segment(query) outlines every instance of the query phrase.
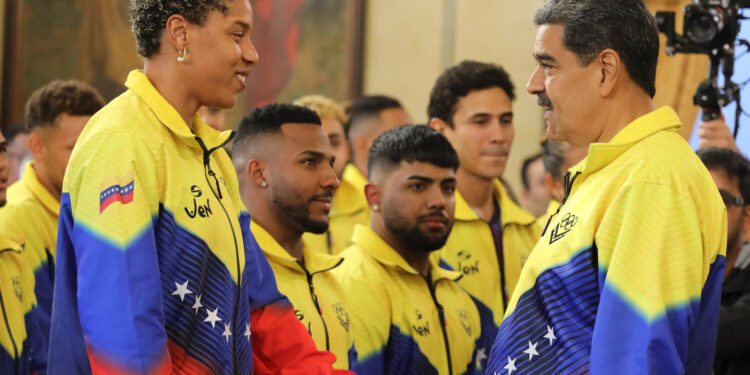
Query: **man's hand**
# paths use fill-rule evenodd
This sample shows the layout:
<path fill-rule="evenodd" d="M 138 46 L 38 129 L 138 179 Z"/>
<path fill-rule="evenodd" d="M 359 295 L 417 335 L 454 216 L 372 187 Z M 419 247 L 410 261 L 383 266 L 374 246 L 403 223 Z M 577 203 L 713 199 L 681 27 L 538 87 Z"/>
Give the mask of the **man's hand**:
<path fill-rule="evenodd" d="M 739 152 L 731 130 L 726 123 L 723 115 L 718 119 L 701 123 L 698 127 L 698 135 L 700 138 L 699 149 L 705 149 L 711 147 L 717 147 L 730 149 Z"/>

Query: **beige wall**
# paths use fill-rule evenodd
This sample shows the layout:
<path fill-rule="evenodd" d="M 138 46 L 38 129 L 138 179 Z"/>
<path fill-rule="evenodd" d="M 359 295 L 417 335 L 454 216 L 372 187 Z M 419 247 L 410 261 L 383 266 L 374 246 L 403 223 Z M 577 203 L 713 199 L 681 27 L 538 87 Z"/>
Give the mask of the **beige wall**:
<path fill-rule="evenodd" d="M 516 86 L 517 100 L 514 107 L 516 135 L 505 176 L 516 193 L 520 193 L 520 166 L 523 158 L 539 151 L 539 140 L 543 131 L 542 118 L 534 97 L 525 93 L 525 84 L 535 65 L 531 55 L 536 30 L 531 17 L 542 0 L 511 1 L 505 0 L 372 0 L 368 1 L 365 42 L 364 92 L 368 94 L 382 93 L 394 96 L 401 100 L 416 122 L 427 122 L 426 111 L 430 90 L 439 74 L 447 67 L 468 58 L 500 64 L 507 69 Z"/>

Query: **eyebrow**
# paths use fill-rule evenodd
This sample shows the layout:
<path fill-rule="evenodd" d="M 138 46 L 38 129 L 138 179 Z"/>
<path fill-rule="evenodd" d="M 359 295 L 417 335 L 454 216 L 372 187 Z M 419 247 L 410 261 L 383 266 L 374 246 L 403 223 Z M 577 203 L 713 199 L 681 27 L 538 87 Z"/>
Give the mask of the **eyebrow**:
<path fill-rule="evenodd" d="M 235 20 L 235 25 L 239 25 L 240 26 L 244 29 L 247 30 L 251 29 L 251 25 L 243 21 L 239 20 L 237 20 L 236 22 Z"/>
<path fill-rule="evenodd" d="M 455 183 L 457 182 L 456 178 L 452 177 L 441 180 L 441 183 Z"/>
<path fill-rule="evenodd" d="M 406 179 L 409 180 L 415 180 L 423 182 L 431 183 L 435 181 L 434 180 L 430 178 L 421 176 L 413 175 L 415 176 L 410 176 Z"/>
<path fill-rule="evenodd" d="M 306 150 L 302 152 L 298 155 L 304 155 L 311 156 L 317 158 L 327 158 L 327 155 L 321 152 L 310 150 Z"/>
<path fill-rule="evenodd" d="M 492 114 L 485 112 L 479 112 L 472 114 L 468 117 L 471 119 L 483 117 L 492 117 Z M 499 114 L 499 117 L 503 118 L 504 117 L 513 117 L 513 113 L 512 111 L 508 111 Z"/>
<path fill-rule="evenodd" d="M 556 59 L 552 56 L 546 53 L 542 52 L 538 53 L 534 53 L 533 56 L 535 60 L 540 61 L 547 61 L 556 62 Z"/>

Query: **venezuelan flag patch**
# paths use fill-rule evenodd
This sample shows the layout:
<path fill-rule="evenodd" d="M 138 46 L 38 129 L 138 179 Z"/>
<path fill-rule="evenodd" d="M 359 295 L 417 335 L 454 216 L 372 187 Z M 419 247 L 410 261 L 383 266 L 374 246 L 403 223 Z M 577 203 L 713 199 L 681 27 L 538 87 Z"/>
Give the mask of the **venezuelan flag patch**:
<path fill-rule="evenodd" d="M 104 212 L 107 207 L 116 202 L 119 202 L 124 205 L 132 202 L 134 194 L 134 172 L 129 172 L 123 177 L 114 176 L 107 179 L 101 183 L 100 202 L 100 215 Z"/>

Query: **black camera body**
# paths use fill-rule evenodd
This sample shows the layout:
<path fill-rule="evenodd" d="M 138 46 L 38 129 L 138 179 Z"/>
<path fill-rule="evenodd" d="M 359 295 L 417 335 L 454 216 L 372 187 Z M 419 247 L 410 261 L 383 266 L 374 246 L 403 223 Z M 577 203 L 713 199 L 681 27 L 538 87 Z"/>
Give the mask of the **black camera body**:
<path fill-rule="evenodd" d="M 730 81 L 734 71 L 734 60 L 735 42 L 740 30 L 739 21 L 743 18 L 739 11 L 742 8 L 750 8 L 750 0 L 694 0 L 694 2 L 684 7 L 683 35 L 677 34 L 675 30 L 675 12 L 657 12 L 655 18 L 659 31 L 666 35 L 666 53 L 671 56 L 677 53 L 707 54 L 710 58 L 709 78 L 700 84 L 694 97 L 694 103 L 703 109 L 702 117 L 705 122 L 718 118 L 722 107 L 738 99 L 739 93 L 739 86 Z M 720 65 L 725 79 L 725 87 L 719 87 L 717 82 Z"/>

